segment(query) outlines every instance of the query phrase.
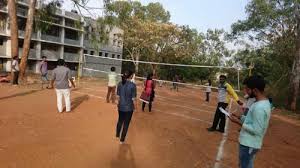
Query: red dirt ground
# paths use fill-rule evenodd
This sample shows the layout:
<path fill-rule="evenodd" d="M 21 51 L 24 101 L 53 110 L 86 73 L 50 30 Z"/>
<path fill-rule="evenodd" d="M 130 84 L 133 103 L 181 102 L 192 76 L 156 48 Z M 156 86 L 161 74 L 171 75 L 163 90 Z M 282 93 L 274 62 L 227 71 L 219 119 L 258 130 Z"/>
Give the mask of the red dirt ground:
<path fill-rule="evenodd" d="M 105 81 L 93 81 L 87 80 L 79 85 L 76 89 L 72 90 L 72 113 L 58 113 L 56 109 L 56 96 L 54 90 L 41 90 L 39 85 L 22 86 L 14 87 L 7 84 L 0 84 L 0 168 L 155 168 L 209 168 L 214 167 L 217 153 L 223 135 L 219 133 L 208 133 L 206 130 L 213 118 L 216 103 L 214 94 L 213 101 L 209 103 L 204 102 L 204 93 L 200 89 L 180 88 L 179 92 L 172 91 L 166 86 L 157 89 L 153 112 L 135 112 L 130 126 L 125 145 L 120 145 L 115 136 L 115 129 L 117 118 L 116 105 L 105 103 L 104 99 L 106 92 Z M 300 129 L 299 125 L 287 122 L 279 117 L 272 117 L 263 148 L 259 153 L 255 161 L 255 168 L 295 168 L 300 167 Z M 223 158 L 220 162 L 221 167 L 237 167 L 238 145 L 238 128 L 235 124 L 229 123 L 228 136 L 224 149 Z M 233 106 L 232 111 L 237 107 Z"/>

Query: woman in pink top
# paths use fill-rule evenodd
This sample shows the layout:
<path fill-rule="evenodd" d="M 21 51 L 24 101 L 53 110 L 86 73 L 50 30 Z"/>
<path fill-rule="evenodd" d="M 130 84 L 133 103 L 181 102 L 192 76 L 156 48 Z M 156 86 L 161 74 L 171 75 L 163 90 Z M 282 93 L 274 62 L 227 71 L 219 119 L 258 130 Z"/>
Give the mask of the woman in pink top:
<path fill-rule="evenodd" d="M 152 106 L 152 102 L 154 101 L 155 93 L 154 88 L 155 90 L 155 84 L 153 80 L 152 81 L 153 77 L 153 74 L 152 73 L 147 76 L 147 80 L 145 81 L 144 86 L 145 88 L 144 89 L 148 97 L 149 96 L 150 98 L 148 106 L 149 104 L 149 112 L 151 112 Z M 142 104 L 142 110 L 144 111 L 146 103 L 144 101 Z"/>

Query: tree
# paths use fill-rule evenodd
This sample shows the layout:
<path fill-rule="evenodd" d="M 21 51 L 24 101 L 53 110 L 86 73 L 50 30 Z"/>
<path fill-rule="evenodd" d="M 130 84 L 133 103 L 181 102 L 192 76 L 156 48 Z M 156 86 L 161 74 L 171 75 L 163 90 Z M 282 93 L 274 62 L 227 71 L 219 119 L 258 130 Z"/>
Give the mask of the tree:
<path fill-rule="evenodd" d="M 18 26 L 17 19 L 16 2 L 13 0 L 8 0 L 8 4 L 10 25 L 11 48 L 11 57 L 18 56 Z"/>
<path fill-rule="evenodd" d="M 35 10 L 37 0 L 31 0 L 29 4 L 29 8 L 27 18 L 25 32 L 23 47 L 21 63 L 20 64 L 20 76 L 21 80 L 24 80 L 25 71 L 26 71 L 28 57 L 30 49 L 30 45 L 32 32 L 33 27 L 34 17 L 36 9 Z"/>
<path fill-rule="evenodd" d="M 289 74 L 289 87 L 289 108 L 294 111 L 296 110 L 297 97 L 299 96 L 299 82 L 300 76 L 299 49 L 300 51 L 299 42 L 299 28 L 298 6 L 299 0 L 279 0 L 275 1 L 259 0 L 251 0 L 247 6 L 246 9 L 248 16 L 246 20 L 240 21 L 232 25 L 232 33 L 233 37 L 245 37 L 245 35 L 252 41 L 256 43 L 259 42 L 259 48 L 257 52 L 262 51 L 269 62 L 264 64 L 280 65 L 279 68 L 283 70 L 280 72 L 275 68 L 271 69 L 269 73 L 269 79 L 276 83 L 280 79 L 283 83 L 287 71 Z"/>

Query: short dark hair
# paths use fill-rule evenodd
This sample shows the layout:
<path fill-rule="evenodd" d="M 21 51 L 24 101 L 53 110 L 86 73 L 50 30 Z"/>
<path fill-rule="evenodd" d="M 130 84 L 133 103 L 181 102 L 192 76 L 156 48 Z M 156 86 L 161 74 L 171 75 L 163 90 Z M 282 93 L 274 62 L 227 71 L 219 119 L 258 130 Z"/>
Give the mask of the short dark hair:
<path fill-rule="evenodd" d="M 224 75 L 220 75 L 219 78 L 222 78 L 226 79 L 228 78 Z"/>
<path fill-rule="evenodd" d="M 12 58 L 14 59 L 18 59 L 18 55 L 16 55 Z"/>
<path fill-rule="evenodd" d="M 65 63 L 64 59 L 58 59 L 57 64 L 57 65 L 61 66 L 65 65 Z"/>
<path fill-rule="evenodd" d="M 115 67 L 111 67 L 111 71 L 114 72 L 116 68 Z"/>
<path fill-rule="evenodd" d="M 42 59 L 47 58 L 46 56 L 42 56 Z"/>
<path fill-rule="evenodd" d="M 262 76 L 252 76 L 248 78 L 244 81 L 246 86 L 251 89 L 257 89 L 262 92 L 264 92 L 265 87 L 266 83 Z"/>

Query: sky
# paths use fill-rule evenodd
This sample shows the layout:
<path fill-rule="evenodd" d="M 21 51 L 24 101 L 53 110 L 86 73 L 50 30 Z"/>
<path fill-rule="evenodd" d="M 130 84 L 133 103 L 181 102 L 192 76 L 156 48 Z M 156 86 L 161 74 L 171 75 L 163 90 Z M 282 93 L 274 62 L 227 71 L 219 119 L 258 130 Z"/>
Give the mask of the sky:
<path fill-rule="evenodd" d="M 250 0 L 140 0 L 142 4 L 147 4 L 150 2 L 159 2 L 163 4 L 164 8 L 170 12 L 171 16 L 171 22 L 181 25 L 188 25 L 192 28 L 196 28 L 198 31 L 205 32 L 209 29 L 213 29 L 217 28 L 227 30 L 225 31 L 230 31 L 230 26 L 238 20 L 242 20 L 246 18 L 245 7 Z M 89 0 L 88 6 L 98 8 L 103 8 L 102 0 Z M 63 7 L 69 10 L 73 8 L 69 0 L 65 0 L 64 6 Z M 93 10 L 95 11 L 89 11 L 94 15 L 101 15 L 101 10 Z"/>

